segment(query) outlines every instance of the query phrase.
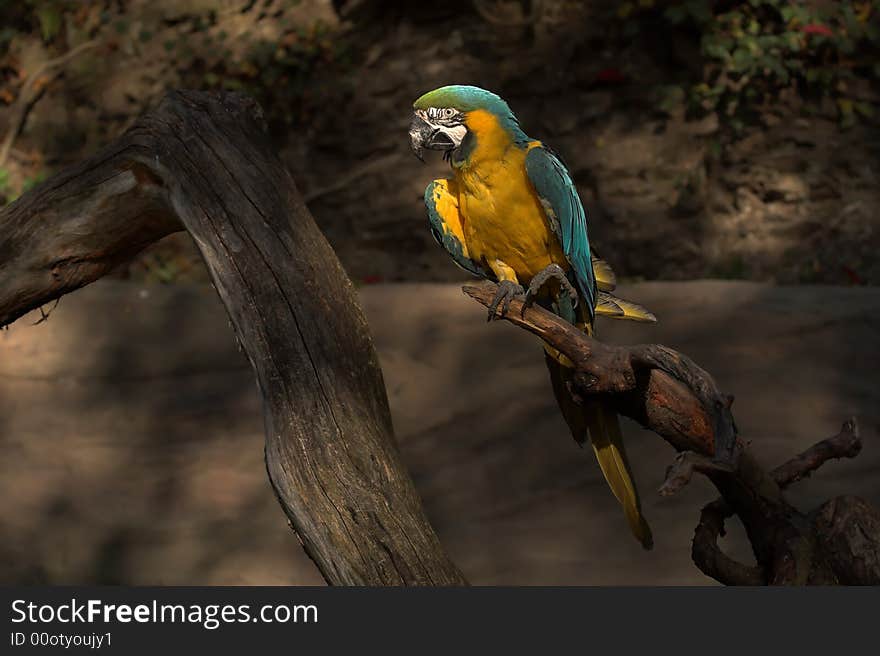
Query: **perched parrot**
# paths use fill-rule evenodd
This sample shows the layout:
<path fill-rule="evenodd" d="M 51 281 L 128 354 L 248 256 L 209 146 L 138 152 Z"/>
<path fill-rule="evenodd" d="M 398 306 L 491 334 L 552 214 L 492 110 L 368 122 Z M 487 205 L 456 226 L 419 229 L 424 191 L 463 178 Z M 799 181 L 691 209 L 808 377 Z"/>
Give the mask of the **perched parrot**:
<path fill-rule="evenodd" d="M 424 196 L 433 236 L 458 265 L 474 275 L 497 282 L 499 286 L 489 310 L 489 320 L 508 311 L 511 300 L 519 296 L 529 304 L 538 303 L 592 335 L 595 315 L 649 322 L 657 320 L 652 314 L 636 304 L 611 296 L 616 280 L 610 267 L 590 250 L 585 212 L 570 175 L 560 158 L 542 143 L 527 136 L 506 102 L 495 94 L 478 87 L 455 85 L 432 90 L 416 100 L 410 131 L 411 147 L 421 160 L 424 149 L 439 150 L 451 164 L 452 176 L 430 182 Z M 581 444 L 589 439 L 608 484 L 624 510 L 632 532 L 647 550 L 653 545 L 651 530 L 642 514 L 638 494 L 626 456 L 617 414 L 594 398 L 580 404 L 572 396 L 568 383 L 574 373 L 566 356 L 545 344 L 545 355 L 556 399 L 575 439 Z"/>

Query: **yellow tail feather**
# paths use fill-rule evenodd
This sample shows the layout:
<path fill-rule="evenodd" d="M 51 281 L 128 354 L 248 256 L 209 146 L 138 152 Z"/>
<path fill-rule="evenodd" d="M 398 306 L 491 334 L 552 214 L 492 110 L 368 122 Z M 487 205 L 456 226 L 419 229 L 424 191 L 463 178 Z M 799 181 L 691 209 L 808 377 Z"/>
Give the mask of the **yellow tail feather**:
<path fill-rule="evenodd" d="M 600 258 L 593 255 L 591 259 L 594 275 L 598 289 L 602 291 L 613 291 L 616 286 L 616 276 L 611 267 L 608 263 Z"/>
<path fill-rule="evenodd" d="M 545 346 L 546 359 L 554 392 L 561 411 L 576 441 L 582 445 L 589 438 L 604 476 L 613 493 L 623 507 L 633 533 L 646 550 L 654 546 L 651 531 L 641 512 L 640 502 L 625 452 L 618 418 L 616 413 L 594 400 L 588 401 L 581 405 L 575 402 L 569 391 L 567 383 L 573 373 L 569 365 L 565 365 L 567 359 L 555 349 Z"/>
<path fill-rule="evenodd" d="M 643 307 L 635 303 L 618 298 L 609 292 L 615 290 L 617 282 L 615 274 L 609 264 L 594 253 L 591 257 L 591 261 L 598 294 L 596 300 L 595 314 L 617 319 L 624 319 L 643 322 L 656 322 L 656 317 Z"/>
<path fill-rule="evenodd" d="M 641 512 L 640 502 L 624 447 L 618 415 L 598 402 L 586 402 L 584 409 L 587 419 L 590 440 L 601 469 L 610 488 L 623 507 L 632 532 L 646 550 L 654 546 L 651 530 Z"/>
<path fill-rule="evenodd" d="M 618 319 L 623 319 L 641 322 L 656 322 L 656 316 L 640 305 L 614 296 L 610 294 L 600 291 L 597 297 L 595 312 L 598 315 Z"/>

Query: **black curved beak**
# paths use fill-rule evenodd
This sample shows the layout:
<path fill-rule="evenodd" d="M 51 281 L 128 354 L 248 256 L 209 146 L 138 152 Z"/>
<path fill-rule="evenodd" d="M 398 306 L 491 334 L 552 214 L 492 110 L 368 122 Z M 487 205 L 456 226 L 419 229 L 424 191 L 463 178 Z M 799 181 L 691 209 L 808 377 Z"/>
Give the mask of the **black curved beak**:
<path fill-rule="evenodd" d="M 439 129 L 432 126 L 416 115 L 413 119 L 410 125 L 409 133 L 411 141 L 411 147 L 414 153 L 420 160 L 424 162 L 422 154 L 424 149 L 447 151 L 452 149 L 455 145 L 450 137 Z"/>

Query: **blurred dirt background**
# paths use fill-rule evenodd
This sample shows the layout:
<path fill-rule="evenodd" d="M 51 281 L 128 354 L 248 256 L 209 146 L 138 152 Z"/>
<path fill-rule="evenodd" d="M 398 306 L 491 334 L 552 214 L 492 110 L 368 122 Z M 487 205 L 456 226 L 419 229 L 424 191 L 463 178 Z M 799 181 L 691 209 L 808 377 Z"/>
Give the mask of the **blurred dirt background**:
<path fill-rule="evenodd" d="M 260 401 L 248 362 L 237 350 L 221 304 L 210 286 L 187 284 L 164 286 L 100 281 L 64 299 L 47 322 L 33 326 L 40 313 L 35 311 L 0 334 L 0 581 L 5 583 L 208 584 L 320 584 L 322 579 L 288 527 L 265 474 Z M 473 584 L 572 585 L 675 585 L 712 583 L 690 563 L 690 544 L 701 506 L 714 499 L 713 488 L 701 477 L 671 499 L 656 494 L 675 452 L 658 437 L 625 420 L 625 440 L 655 539 L 655 550 L 646 553 L 632 537 L 590 449 L 578 449 L 557 409 L 537 339 L 505 323 L 486 324 L 484 309 L 463 295 L 458 284 L 400 284 L 363 287 L 361 297 L 380 357 L 401 452 L 443 545 Z M 642 282 L 624 287 L 627 297 L 646 304 L 661 317 L 657 326 L 605 320 L 598 326 L 605 340 L 632 343 L 655 340 L 688 353 L 714 374 L 724 392 L 734 394 L 738 427 L 762 463 L 771 468 L 837 430 L 845 417 L 858 416 L 866 445 L 857 460 L 831 463 L 790 490 L 791 501 L 808 510 L 839 494 L 857 494 L 880 506 L 880 350 L 880 291 L 875 288 L 779 287 L 745 281 Z M 745 562 L 752 562 L 742 526 L 732 521 L 722 547 Z"/>
<path fill-rule="evenodd" d="M 693 356 L 736 398 L 737 423 L 769 466 L 835 431 L 850 414 L 861 420 L 866 449 L 856 462 L 831 464 L 792 493 L 805 506 L 837 494 L 854 493 L 880 504 L 878 438 L 880 208 L 880 1 L 780 0 L 671 1 L 449 0 L 439 3 L 366 0 L 0 0 L 0 207 L 118 135 L 170 88 L 231 89 L 253 94 L 263 105 L 276 143 L 318 222 L 361 292 L 381 356 L 399 441 L 441 539 L 474 583 L 708 583 L 690 563 L 688 548 L 699 507 L 713 496 L 701 482 L 669 501 L 654 494 L 672 454 L 658 439 L 629 424 L 626 433 L 658 547 L 644 555 L 633 542 L 590 454 L 576 449 L 558 415 L 536 343 L 508 326 L 485 326 L 482 311 L 458 293 L 461 272 L 435 244 L 426 226 L 422 195 L 427 182 L 446 173 L 439 157 L 422 166 L 408 151 L 410 103 L 423 92 L 448 83 L 479 84 L 506 97 L 528 133 L 559 150 L 572 171 L 590 218 L 591 241 L 625 281 L 625 295 L 648 305 L 662 320 L 656 328 L 603 322 L 602 335 L 614 340 L 664 342 Z M 0 578 L 6 583 L 320 583 L 320 578 L 288 530 L 265 478 L 258 400 L 251 373 L 235 348 L 198 253 L 187 235 L 177 234 L 155 245 L 105 281 L 64 299 L 46 323 L 25 317 L 0 336 Z M 736 525 L 724 547 L 747 560 Z M 428 313 L 431 303 L 445 307 L 442 317 Z"/>

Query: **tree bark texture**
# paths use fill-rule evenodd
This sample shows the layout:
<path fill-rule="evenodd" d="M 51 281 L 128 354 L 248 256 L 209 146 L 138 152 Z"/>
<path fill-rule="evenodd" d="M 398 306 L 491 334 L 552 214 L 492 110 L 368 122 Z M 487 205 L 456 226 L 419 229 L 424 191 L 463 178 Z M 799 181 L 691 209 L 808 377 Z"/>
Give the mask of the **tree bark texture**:
<path fill-rule="evenodd" d="M 293 180 L 273 150 L 257 103 L 241 95 L 173 91 L 152 111 L 97 155 L 56 175 L 0 212 L 0 326 L 8 324 L 27 312 L 95 280 L 154 241 L 174 231 L 187 230 L 195 240 L 231 320 L 235 334 L 253 366 L 264 402 L 266 466 L 274 490 L 302 544 L 329 583 L 349 585 L 464 585 L 464 577 L 443 551 L 397 450 L 381 372 L 366 322 L 353 288 L 334 253 L 315 224 Z"/>
<path fill-rule="evenodd" d="M 722 497 L 704 508 L 695 532 L 692 554 L 695 564 L 708 575 L 725 584 L 880 584 L 880 512 L 861 499 L 849 496 L 833 499 L 819 508 L 805 513 L 791 505 L 782 492 L 787 486 L 806 477 L 830 459 L 857 456 L 862 446 L 855 420 L 846 421 L 837 435 L 822 441 L 769 473 L 760 465 L 748 447 L 739 438 L 731 410 L 733 399 L 722 394 L 709 374 L 684 355 L 661 345 L 616 346 L 599 342 L 541 307 L 524 308 L 521 300 L 514 300 L 506 313 L 496 315 L 536 335 L 566 355 L 575 366 L 573 395 L 582 397 L 596 395 L 671 444 L 680 453 L 669 468 L 660 495 L 672 495 L 689 482 L 695 472 L 708 476 Z M 724 530 L 724 520 L 736 514 L 744 525 L 756 559 L 756 565 L 738 563 L 723 553 L 716 542 Z M 465 285 L 463 292 L 489 308 L 498 287 L 492 282 Z"/>

